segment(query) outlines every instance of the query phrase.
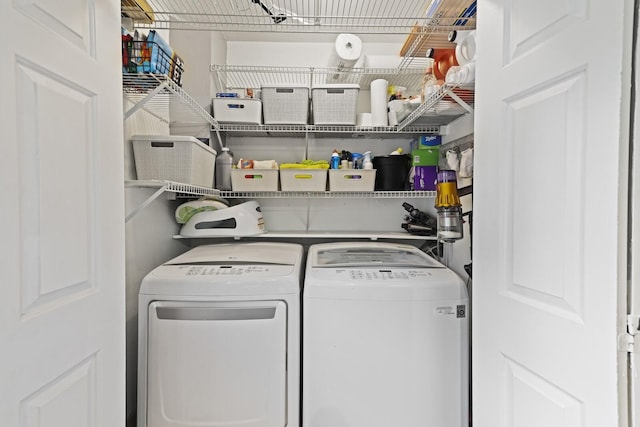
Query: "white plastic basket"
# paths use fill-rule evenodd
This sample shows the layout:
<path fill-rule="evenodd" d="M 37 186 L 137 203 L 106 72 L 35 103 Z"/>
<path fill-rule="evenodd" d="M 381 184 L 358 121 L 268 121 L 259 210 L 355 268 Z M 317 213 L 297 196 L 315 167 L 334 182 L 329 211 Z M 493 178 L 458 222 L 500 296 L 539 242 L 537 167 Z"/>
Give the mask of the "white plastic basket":
<path fill-rule="evenodd" d="M 329 169 L 329 187 L 330 191 L 350 192 L 369 191 L 374 191 L 376 169 Z"/>
<path fill-rule="evenodd" d="M 207 187 L 213 187 L 213 183 L 215 168 L 216 151 L 192 136 L 158 135 L 137 135 L 132 137 L 132 141 L 137 178 L 141 180 L 164 180 Z"/>
<path fill-rule="evenodd" d="M 280 169 L 280 183 L 282 191 L 306 191 L 315 192 L 326 191 L 327 175 L 327 169 Z"/>
<path fill-rule="evenodd" d="M 232 169 L 231 171 L 232 191 L 246 191 L 250 192 L 255 191 L 278 191 L 278 182 L 279 174 L 277 169 Z"/>
<path fill-rule="evenodd" d="M 221 97 L 219 98 L 213 98 L 213 106 L 214 118 L 221 123 L 237 123 L 262 124 L 262 102 L 258 99 L 253 99 L 229 97 Z"/>
<path fill-rule="evenodd" d="M 303 85 L 276 85 L 272 86 L 263 86 L 261 89 L 261 96 L 263 104 L 263 116 L 265 124 L 307 124 L 308 120 L 309 104 L 309 88 Z"/>
<path fill-rule="evenodd" d="M 359 85 L 355 84 L 332 84 L 328 85 L 317 85 L 312 88 L 312 107 L 314 124 L 319 125 L 355 125 L 357 114 L 357 101 L 359 90 Z"/>

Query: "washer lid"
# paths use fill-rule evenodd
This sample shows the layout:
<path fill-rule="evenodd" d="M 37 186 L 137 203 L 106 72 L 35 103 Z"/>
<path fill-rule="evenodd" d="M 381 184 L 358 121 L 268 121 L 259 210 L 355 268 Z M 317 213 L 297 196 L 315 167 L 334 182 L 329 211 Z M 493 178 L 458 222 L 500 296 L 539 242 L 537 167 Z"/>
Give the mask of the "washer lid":
<path fill-rule="evenodd" d="M 145 276 L 142 282 L 139 293 L 149 295 L 196 296 L 259 296 L 296 294 L 300 292 L 300 283 L 303 253 L 302 244 L 256 242 L 254 243 L 237 243 L 206 245 L 197 247 L 157 267 Z"/>
<path fill-rule="evenodd" d="M 237 243 L 206 245 L 199 246 L 165 263 L 164 265 L 238 265 L 243 264 L 266 265 L 294 265 L 300 262 L 300 246 L 280 243 L 260 242 L 255 243 Z"/>
<path fill-rule="evenodd" d="M 388 243 L 366 243 L 321 244 L 310 247 L 310 266 L 314 268 L 359 267 L 373 267 L 377 266 L 394 267 L 439 268 L 444 268 L 444 266 L 415 247 L 407 245 Z"/>

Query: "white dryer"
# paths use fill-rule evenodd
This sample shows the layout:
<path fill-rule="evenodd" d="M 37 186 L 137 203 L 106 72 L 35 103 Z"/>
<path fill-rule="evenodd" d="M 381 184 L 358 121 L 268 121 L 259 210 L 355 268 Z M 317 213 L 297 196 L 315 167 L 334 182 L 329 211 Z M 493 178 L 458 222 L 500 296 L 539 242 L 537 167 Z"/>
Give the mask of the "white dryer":
<path fill-rule="evenodd" d="M 313 244 L 309 249 L 303 295 L 303 392 L 302 427 L 417 427 L 468 427 L 468 295 L 462 279 L 443 265 L 413 246 L 378 242 L 362 243 Z"/>
<path fill-rule="evenodd" d="M 297 427 L 299 423 L 300 341 L 300 296 L 303 250 L 301 245 L 294 244 L 261 242 L 220 244 L 199 246 L 156 268 L 143 279 L 139 295 L 138 427 Z"/>

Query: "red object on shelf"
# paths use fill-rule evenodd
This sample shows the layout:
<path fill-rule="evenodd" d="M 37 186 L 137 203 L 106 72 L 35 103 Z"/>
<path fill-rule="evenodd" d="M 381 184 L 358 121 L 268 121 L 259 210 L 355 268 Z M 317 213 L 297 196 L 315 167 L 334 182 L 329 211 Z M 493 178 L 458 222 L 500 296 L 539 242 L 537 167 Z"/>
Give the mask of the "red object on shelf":
<path fill-rule="evenodd" d="M 426 57 L 434 59 L 433 69 L 433 73 L 437 80 L 441 80 L 444 81 L 448 70 L 450 67 L 459 65 L 456 59 L 455 49 L 429 48 L 426 53 Z"/>

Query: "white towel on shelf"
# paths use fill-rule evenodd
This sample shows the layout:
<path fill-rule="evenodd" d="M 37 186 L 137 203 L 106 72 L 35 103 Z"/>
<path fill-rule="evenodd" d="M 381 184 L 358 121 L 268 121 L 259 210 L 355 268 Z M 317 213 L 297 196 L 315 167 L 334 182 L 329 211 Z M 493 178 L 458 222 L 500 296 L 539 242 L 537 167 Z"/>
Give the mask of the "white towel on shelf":
<path fill-rule="evenodd" d="M 470 84 L 475 82 L 475 61 L 461 66 L 456 66 L 450 67 L 446 74 L 445 79 L 446 83 L 453 84 Z"/>

